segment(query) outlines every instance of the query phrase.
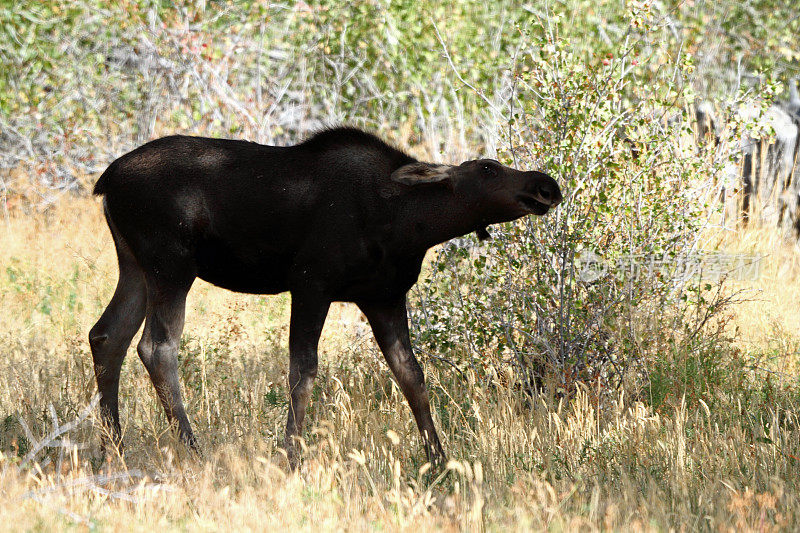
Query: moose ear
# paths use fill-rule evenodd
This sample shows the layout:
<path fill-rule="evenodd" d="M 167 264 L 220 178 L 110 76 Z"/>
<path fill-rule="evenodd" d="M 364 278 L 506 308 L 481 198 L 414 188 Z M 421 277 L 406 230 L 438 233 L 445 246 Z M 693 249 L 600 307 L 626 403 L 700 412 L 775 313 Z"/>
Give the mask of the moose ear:
<path fill-rule="evenodd" d="M 391 175 L 391 179 L 396 182 L 408 185 L 429 184 L 443 181 L 451 177 L 452 166 L 448 165 L 439 165 L 417 162 L 403 166 L 396 170 Z"/>

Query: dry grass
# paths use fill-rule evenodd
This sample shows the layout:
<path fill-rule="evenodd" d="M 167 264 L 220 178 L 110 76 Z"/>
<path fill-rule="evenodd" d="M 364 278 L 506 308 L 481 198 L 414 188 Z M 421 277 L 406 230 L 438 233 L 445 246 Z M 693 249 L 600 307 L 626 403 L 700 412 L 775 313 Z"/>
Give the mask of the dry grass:
<path fill-rule="evenodd" d="M 800 320 L 800 243 L 782 235 L 772 227 L 754 227 L 743 230 L 728 230 L 720 233 L 710 244 L 734 254 L 743 254 L 761 258 L 759 280 L 742 282 L 733 287 L 742 291 L 742 301 L 734 309 L 735 319 L 731 324 L 731 332 L 743 350 L 750 352 L 759 352 L 769 355 L 769 369 L 780 372 L 780 377 L 790 376 L 792 381 L 797 374 L 800 350 L 800 335 L 798 329 Z"/>
<path fill-rule="evenodd" d="M 445 476 L 426 470 L 411 414 L 379 356 L 362 318 L 351 306 L 337 306 L 329 318 L 321 345 L 321 368 L 309 417 L 307 458 L 299 475 L 287 475 L 280 450 L 286 406 L 288 296 L 256 297 L 232 294 L 198 282 L 190 297 L 180 365 L 188 408 L 205 453 L 201 460 L 188 456 L 170 433 L 145 372 L 132 347 L 124 367 L 121 391 L 126 457 L 99 464 L 97 429 L 87 422 L 66 434 L 74 448 L 47 448 L 23 465 L 32 444 L 20 420 L 37 440 L 52 430 L 55 416 L 60 424 L 75 419 L 96 391 L 85 335 L 111 295 L 116 278 L 113 249 L 96 200 L 65 198 L 44 214 L 12 210 L 0 229 L 0 414 L 3 418 L 0 433 L 0 521 L 17 529 L 95 528 L 119 530 L 186 529 L 194 530 L 299 528 L 304 529 L 555 529 L 663 529 L 766 530 L 795 528 L 800 520 L 799 477 L 800 422 L 794 401 L 754 410 L 733 395 L 714 404 L 676 402 L 658 412 L 621 394 L 612 407 L 599 414 L 582 390 L 572 401 L 533 400 L 502 386 L 426 364 L 438 424 L 452 461 Z M 794 379 L 800 282 L 797 251 L 766 230 L 751 230 L 724 238 L 726 249 L 769 254 L 761 279 L 750 287 L 755 298 L 733 309 L 740 349 L 771 355 L 760 359 L 788 386 Z"/>

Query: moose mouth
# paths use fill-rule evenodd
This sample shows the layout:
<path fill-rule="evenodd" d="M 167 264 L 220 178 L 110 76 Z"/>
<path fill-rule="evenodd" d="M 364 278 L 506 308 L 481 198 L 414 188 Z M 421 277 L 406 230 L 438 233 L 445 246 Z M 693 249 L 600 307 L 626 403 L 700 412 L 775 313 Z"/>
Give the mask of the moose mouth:
<path fill-rule="evenodd" d="M 549 210 L 551 206 L 549 202 L 547 203 L 542 202 L 536 195 L 533 195 L 525 193 L 518 195 L 517 199 L 529 212 L 538 216 L 545 215 Z"/>

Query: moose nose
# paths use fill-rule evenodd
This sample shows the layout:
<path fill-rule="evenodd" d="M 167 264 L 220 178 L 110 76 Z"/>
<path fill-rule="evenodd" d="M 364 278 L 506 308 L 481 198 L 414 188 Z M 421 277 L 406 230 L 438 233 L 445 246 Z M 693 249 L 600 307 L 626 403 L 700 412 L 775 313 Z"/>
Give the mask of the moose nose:
<path fill-rule="evenodd" d="M 551 207 L 555 207 L 561 203 L 562 197 L 560 189 L 555 181 L 553 179 L 552 183 L 546 183 L 539 186 L 539 196 L 548 203 Z"/>

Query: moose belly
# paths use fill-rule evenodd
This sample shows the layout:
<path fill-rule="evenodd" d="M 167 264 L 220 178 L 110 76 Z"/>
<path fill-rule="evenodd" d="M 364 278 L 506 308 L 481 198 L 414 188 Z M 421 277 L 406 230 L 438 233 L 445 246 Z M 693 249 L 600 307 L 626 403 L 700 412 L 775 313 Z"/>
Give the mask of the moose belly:
<path fill-rule="evenodd" d="M 257 294 L 275 294 L 289 290 L 288 283 L 289 260 L 279 254 L 269 250 L 251 250 L 243 252 L 222 244 L 207 242 L 199 245 L 196 253 L 197 275 L 202 279 L 219 287 L 238 292 Z"/>

